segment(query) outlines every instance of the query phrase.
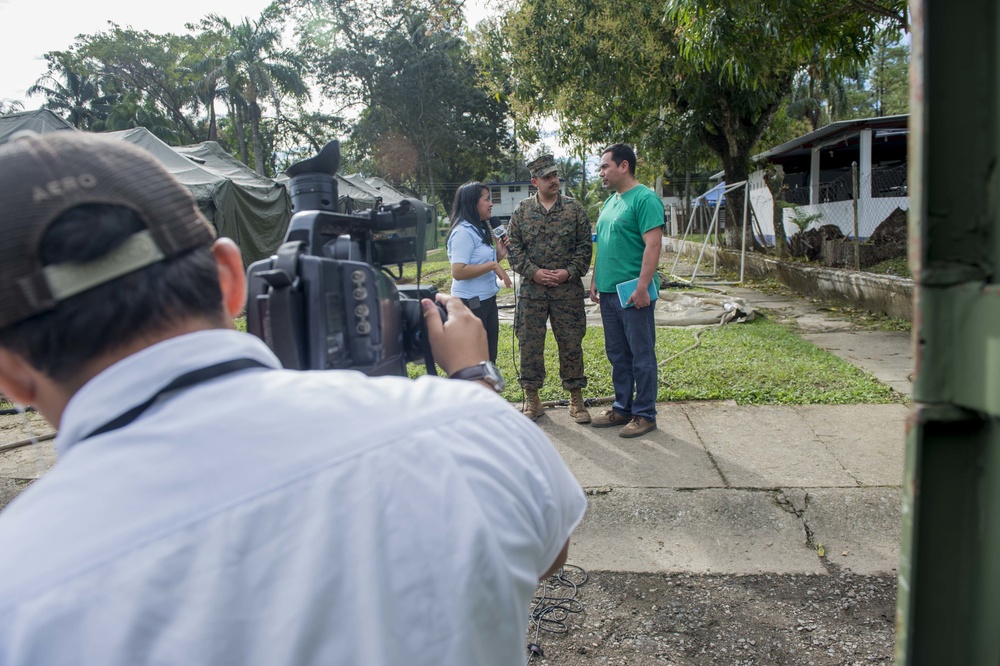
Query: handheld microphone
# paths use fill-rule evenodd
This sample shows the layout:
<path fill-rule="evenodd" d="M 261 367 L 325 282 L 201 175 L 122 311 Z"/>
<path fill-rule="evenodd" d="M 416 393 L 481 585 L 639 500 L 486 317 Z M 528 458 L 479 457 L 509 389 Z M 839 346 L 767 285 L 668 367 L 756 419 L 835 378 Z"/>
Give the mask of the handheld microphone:
<path fill-rule="evenodd" d="M 494 216 L 488 219 L 494 236 L 498 240 L 505 240 L 507 235 L 506 227 L 504 226 L 499 217 Z"/>

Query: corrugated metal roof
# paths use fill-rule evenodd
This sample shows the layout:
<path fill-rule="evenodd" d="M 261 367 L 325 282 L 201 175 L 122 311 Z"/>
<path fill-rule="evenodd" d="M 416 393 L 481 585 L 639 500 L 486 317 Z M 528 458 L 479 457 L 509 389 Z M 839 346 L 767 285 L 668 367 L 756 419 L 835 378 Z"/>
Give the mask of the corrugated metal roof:
<path fill-rule="evenodd" d="M 818 145 L 825 144 L 842 135 L 851 135 L 864 129 L 871 129 L 904 128 L 908 127 L 908 113 L 900 115 L 838 121 L 791 140 L 755 156 L 753 160 L 758 161 L 771 159 L 775 157 L 785 157 L 797 152 L 810 151 Z"/>

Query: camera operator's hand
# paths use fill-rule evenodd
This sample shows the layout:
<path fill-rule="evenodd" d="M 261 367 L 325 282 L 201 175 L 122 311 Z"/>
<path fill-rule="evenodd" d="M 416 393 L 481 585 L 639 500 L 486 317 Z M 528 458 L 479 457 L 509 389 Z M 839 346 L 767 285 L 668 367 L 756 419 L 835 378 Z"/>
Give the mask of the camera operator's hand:
<path fill-rule="evenodd" d="M 443 305 L 447 313 L 447 322 L 442 322 L 440 314 L 430 299 L 422 299 L 423 313 L 434 359 L 441 368 L 449 375 L 460 370 L 480 363 L 489 359 L 489 354 L 486 331 L 481 321 L 462 302 L 459 297 L 437 294 L 437 301 Z"/>

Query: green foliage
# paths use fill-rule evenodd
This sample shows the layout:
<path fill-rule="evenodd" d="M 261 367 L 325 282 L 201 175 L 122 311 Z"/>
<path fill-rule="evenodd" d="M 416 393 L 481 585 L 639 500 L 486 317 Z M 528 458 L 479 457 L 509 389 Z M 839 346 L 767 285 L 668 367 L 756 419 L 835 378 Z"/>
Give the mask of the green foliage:
<path fill-rule="evenodd" d="M 187 29 L 199 32 L 185 35 L 159 34 L 111 24 L 108 30 L 78 37 L 68 50 L 47 52 L 48 72 L 28 92 L 46 97 L 45 106 L 60 114 L 82 130 L 107 131 L 144 127 L 166 142 L 175 145 L 210 139 L 238 149 L 245 163 L 252 157 L 258 171 L 265 174 L 274 152 L 283 148 L 275 138 L 282 129 L 285 135 L 319 135 L 308 114 L 303 121 L 282 123 L 281 103 L 286 99 L 304 99 L 308 92 L 303 76 L 308 70 L 298 55 L 280 48 L 279 9 L 272 5 L 257 19 L 234 24 L 213 14 Z M 231 143 L 225 134 L 220 135 L 215 103 L 223 99 L 230 109 L 225 124 L 231 131 Z M 266 136 L 262 126 L 265 104 L 271 104 L 276 119 L 272 133 Z M 249 147 L 245 128 L 249 128 L 252 151 Z"/>
<path fill-rule="evenodd" d="M 594 180 L 585 184 L 581 182 L 578 186 L 568 188 L 568 194 L 584 206 L 587 212 L 588 218 L 592 224 L 596 224 L 603 203 L 611 193 L 604 188 L 600 180 Z"/>
<path fill-rule="evenodd" d="M 124 28 L 112 23 L 107 31 L 78 36 L 74 48 L 84 68 L 97 73 L 105 91 L 117 95 L 116 104 L 122 100 L 136 108 L 147 109 L 157 122 L 163 117 L 168 118 L 177 137 L 172 143 L 186 143 L 202 139 L 192 119 L 197 103 L 194 93 L 196 77 L 190 70 L 187 60 L 191 45 L 190 38 L 171 34 L 156 34 L 149 31 L 138 31 L 128 27 Z"/>
<path fill-rule="evenodd" d="M 105 91 L 106 81 L 91 71 L 78 54 L 71 50 L 50 52 L 43 55 L 47 63 L 47 73 L 26 91 L 29 96 L 43 95 L 46 99 L 42 106 L 60 115 L 78 129 L 88 130 L 96 127 L 107 114 L 109 105 L 114 99 L 114 95 Z"/>
<path fill-rule="evenodd" d="M 347 147 L 354 164 L 365 166 L 365 171 L 435 193 L 448 207 L 457 184 L 503 167 L 505 151 L 512 146 L 506 128 L 507 102 L 490 94 L 483 85 L 468 42 L 463 39 L 465 25 L 460 3 L 450 0 L 393 0 L 376 6 L 361 0 L 346 0 L 335 3 L 298 2 L 301 18 L 299 34 L 302 51 L 315 66 L 317 78 L 326 94 L 360 110 Z"/>
<path fill-rule="evenodd" d="M 522 0 L 506 18 L 514 95 L 533 113 L 558 115 L 564 132 L 589 144 L 620 140 L 638 145 L 640 156 L 652 162 L 662 162 L 670 172 L 684 172 L 703 159 L 697 149 L 706 147 L 721 159 L 729 183 L 747 178 L 752 151 L 791 90 L 795 74 L 808 63 L 826 61 L 831 71 L 846 71 L 863 61 L 880 29 L 880 21 L 867 10 L 850 2 L 768 0 L 750 3 L 727 0 L 669 0 L 665 6 L 645 0 L 625 8 L 596 0 Z M 735 191 L 727 211 L 731 215 L 742 208 L 742 193 Z"/>
<path fill-rule="evenodd" d="M 810 225 L 823 217 L 821 213 L 807 213 L 799 206 L 789 204 L 784 206 L 792 210 L 791 217 L 787 220 L 796 225 L 800 233 L 806 231 Z"/>
<path fill-rule="evenodd" d="M 909 45 L 897 41 L 897 34 L 881 33 L 874 40 L 871 52 L 866 61 L 846 74 L 827 67 L 824 60 L 802 69 L 797 77 L 792 96 L 785 111 L 790 118 L 803 120 L 813 129 L 841 120 L 901 114 L 908 112 L 908 87 Z M 780 141 L 768 143 L 773 146 Z"/>
<path fill-rule="evenodd" d="M 254 161 L 257 172 L 266 175 L 267 159 L 261 125 L 263 114 L 262 106 L 267 100 L 273 105 L 276 115 L 280 116 L 282 99 L 287 96 L 300 100 L 309 98 L 309 91 L 302 74 L 307 70 L 306 62 L 298 53 L 281 48 L 281 32 L 278 26 L 280 11 L 277 5 L 270 5 L 257 20 L 244 19 L 235 25 L 222 16 L 211 14 L 202 21 L 202 28 L 210 34 L 220 37 L 201 65 L 214 64 L 214 68 L 209 66 L 205 79 L 224 81 L 230 97 L 230 105 L 249 120 Z M 245 137 L 241 133 L 241 154 L 246 154 Z"/>
<path fill-rule="evenodd" d="M 867 373 L 801 339 L 785 328 L 764 318 L 749 323 L 702 329 L 700 346 L 670 361 L 660 368 L 661 382 L 657 399 L 661 401 L 701 400 L 733 400 L 740 404 L 825 404 L 892 403 L 902 401 L 902 397 Z M 589 383 L 583 394 L 588 397 L 613 395 L 610 366 L 604 352 L 603 329 L 591 326 L 583 340 L 585 365 Z M 501 325 L 497 365 L 509 381 L 503 397 L 512 402 L 520 402 L 523 394 L 517 383 L 517 345 L 511 325 Z M 657 358 L 664 359 L 694 345 L 693 330 L 658 327 L 657 332 Z M 550 331 L 546 343 L 546 382 L 540 393 L 543 400 L 565 399 L 567 395 L 559 383 L 557 347 Z M 411 365 L 408 372 L 412 378 L 425 374 L 424 368 Z"/>
<path fill-rule="evenodd" d="M 0 115 L 10 114 L 23 111 L 23 103 L 18 100 L 12 100 L 8 98 L 0 99 Z"/>
<path fill-rule="evenodd" d="M 900 257 L 881 262 L 865 269 L 866 272 L 880 274 L 890 275 L 909 278 L 913 277 L 906 257 Z"/>

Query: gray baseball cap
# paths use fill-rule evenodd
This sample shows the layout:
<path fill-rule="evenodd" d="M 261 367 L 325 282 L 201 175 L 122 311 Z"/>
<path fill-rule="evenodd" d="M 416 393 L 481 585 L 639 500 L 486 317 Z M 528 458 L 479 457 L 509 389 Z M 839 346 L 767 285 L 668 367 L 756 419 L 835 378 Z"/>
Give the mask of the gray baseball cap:
<path fill-rule="evenodd" d="M 147 151 L 123 141 L 103 136 L 68 130 L 41 135 L 22 135 L 0 147 L 0 285 L 0 329 L 53 309 L 60 301 L 165 259 L 210 244 L 216 238 L 213 227 L 200 212 L 192 195 Z M 147 226 L 104 257 L 85 263 L 68 262 L 45 267 L 39 257 L 39 245 L 49 225 L 69 209 L 86 204 L 114 204 L 132 209 Z"/>

